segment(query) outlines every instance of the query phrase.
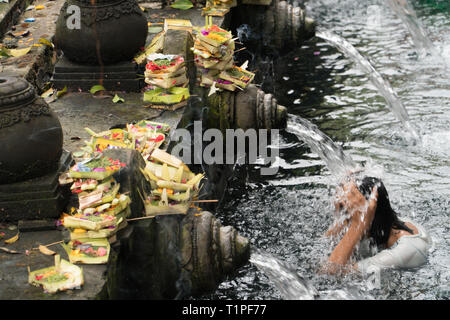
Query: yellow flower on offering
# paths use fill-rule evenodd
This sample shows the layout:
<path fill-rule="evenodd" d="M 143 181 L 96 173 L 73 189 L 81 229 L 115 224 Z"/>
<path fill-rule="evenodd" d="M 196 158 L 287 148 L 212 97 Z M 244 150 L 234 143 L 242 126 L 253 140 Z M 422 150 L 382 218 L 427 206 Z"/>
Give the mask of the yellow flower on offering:
<path fill-rule="evenodd" d="M 228 40 L 226 38 L 217 34 L 211 33 L 209 33 L 208 37 L 219 42 L 224 42 L 222 41 Z"/>

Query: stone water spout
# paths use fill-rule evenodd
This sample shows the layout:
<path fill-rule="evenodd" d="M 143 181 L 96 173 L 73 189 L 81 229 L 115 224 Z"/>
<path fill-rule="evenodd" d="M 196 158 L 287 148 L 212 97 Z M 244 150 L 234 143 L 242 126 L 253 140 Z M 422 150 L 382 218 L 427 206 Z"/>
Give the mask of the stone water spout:
<path fill-rule="evenodd" d="M 236 8 L 233 18 L 234 18 L 238 27 L 246 25 L 250 27 L 242 33 L 240 38 L 248 45 L 248 39 L 256 48 L 250 50 L 256 53 L 264 52 L 269 53 L 272 51 L 278 52 L 280 50 L 291 50 L 298 47 L 304 41 L 314 36 L 316 23 L 313 19 L 306 17 L 306 12 L 301 7 L 299 3 L 294 1 L 275 0 L 269 1 L 246 0 L 243 5 Z M 261 4 L 257 6 L 251 5 L 256 3 Z"/>
<path fill-rule="evenodd" d="M 239 92 L 236 96 L 236 127 L 244 129 L 255 128 L 260 129 L 285 128 L 287 119 L 287 108 L 278 104 L 277 99 L 272 95 L 274 94 L 267 93 L 253 85 L 248 87 L 248 92 Z"/>
<path fill-rule="evenodd" d="M 236 230 L 229 226 L 224 226 L 209 212 L 205 211 L 198 213 L 189 213 L 185 215 L 159 216 L 150 220 L 130 224 L 126 230 L 127 234 L 121 237 L 120 245 L 115 247 L 108 269 L 107 281 L 104 291 L 105 298 L 112 299 L 172 299 L 199 295 L 214 291 L 225 277 L 233 274 L 237 269 L 248 261 L 250 255 L 249 240 L 237 234 Z"/>
<path fill-rule="evenodd" d="M 234 92 L 221 92 L 208 97 L 207 90 L 198 91 L 200 95 L 204 95 L 204 100 L 208 108 L 208 121 L 211 128 L 219 126 L 219 130 L 232 129 L 241 129 L 245 130 L 250 129 L 283 129 L 286 127 L 287 115 L 287 108 L 278 104 L 277 99 L 271 94 L 267 93 L 252 84 L 247 87 L 245 91 Z"/>
<path fill-rule="evenodd" d="M 250 256 L 250 245 L 248 239 L 239 235 L 232 226 L 223 226 L 211 212 L 192 209 L 185 215 L 164 215 L 149 219 L 132 222 L 117 236 L 120 240 L 113 248 L 108 267 L 107 279 L 102 298 L 115 299 L 168 299 L 181 298 L 191 295 L 195 296 L 214 291 L 225 277 L 231 275 L 240 267 L 247 263 Z M 121 192 L 129 192 L 132 202 L 132 217 L 141 215 L 143 208 L 137 189 L 146 190 L 145 179 L 139 169 L 145 162 L 139 152 L 129 149 L 106 150 L 105 155 L 119 160 L 127 164 L 125 172 L 121 170 L 115 178 L 121 183 Z"/>

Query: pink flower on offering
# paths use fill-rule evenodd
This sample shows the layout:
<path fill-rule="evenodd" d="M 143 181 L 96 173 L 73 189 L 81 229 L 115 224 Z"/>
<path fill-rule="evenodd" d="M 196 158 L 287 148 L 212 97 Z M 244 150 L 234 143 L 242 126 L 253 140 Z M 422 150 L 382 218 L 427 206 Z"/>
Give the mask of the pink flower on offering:
<path fill-rule="evenodd" d="M 103 172 L 107 170 L 104 168 L 94 168 L 93 171 L 98 172 Z"/>
<path fill-rule="evenodd" d="M 209 35 L 209 32 L 203 29 L 201 31 L 202 35 L 206 36 Z"/>
<path fill-rule="evenodd" d="M 107 252 L 107 251 L 104 247 L 100 247 L 99 249 L 98 247 L 97 254 L 99 256 L 105 256 Z"/>

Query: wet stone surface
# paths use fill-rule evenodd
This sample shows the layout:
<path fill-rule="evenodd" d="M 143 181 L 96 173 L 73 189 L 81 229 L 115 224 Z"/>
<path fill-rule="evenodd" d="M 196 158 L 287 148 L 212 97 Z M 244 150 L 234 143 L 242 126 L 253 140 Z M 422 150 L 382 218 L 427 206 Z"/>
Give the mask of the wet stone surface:
<path fill-rule="evenodd" d="M 28 284 L 28 266 L 33 271 L 48 267 L 54 264 L 54 257 L 41 254 L 38 250 L 30 250 L 33 248 L 37 248 L 40 244 L 45 245 L 56 242 L 61 240 L 63 236 L 61 231 L 55 230 L 50 231 L 32 232 L 21 232 L 18 239 L 14 244 L 5 245 L 2 240 L 1 246 L 21 253 L 16 254 L 6 253 L 0 249 L 0 299 L 5 300 L 18 299 L 22 300 L 53 299 L 75 299 L 80 300 L 87 299 L 91 299 L 97 296 L 104 284 L 104 274 L 106 270 L 106 265 L 82 265 L 84 279 L 85 283 L 81 290 L 70 290 L 51 295 L 43 292 L 42 288 L 35 287 Z M 10 238 L 17 234 L 18 229 L 10 230 L 7 225 L 1 224 L 0 233 L 5 232 L 5 239 Z M 61 255 L 61 259 L 68 259 L 64 250 L 59 243 L 48 248 Z M 30 251 L 26 255 L 26 250 Z"/>
<path fill-rule="evenodd" d="M 79 151 L 79 148 L 85 145 L 84 141 L 90 139 L 90 135 L 83 129 L 87 127 L 96 132 L 107 130 L 112 126 L 121 125 L 144 119 L 151 119 L 169 124 L 172 128 L 176 127 L 184 109 L 182 109 L 172 112 L 146 108 L 141 93 L 116 93 L 125 100 L 123 103 L 112 103 L 113 95 L 95 96 L 89 93 L 68 93 L 68 94 L 49 104 L 52 109 L 57 115 L 61 123 L 64 134 L 64 148 L 72 152 Z"/>

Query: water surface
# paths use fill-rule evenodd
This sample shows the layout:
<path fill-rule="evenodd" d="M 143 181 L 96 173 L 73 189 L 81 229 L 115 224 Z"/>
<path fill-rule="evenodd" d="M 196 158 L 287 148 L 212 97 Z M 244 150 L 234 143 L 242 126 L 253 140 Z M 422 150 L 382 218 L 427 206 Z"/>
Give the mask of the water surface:
<path fill-rule="evenodd" d="M 336 182 L 325 162 L 294 134 L 287 132 L 281 133 L 280 160 L 281 167 L 277 175 L 261 177 L 258 168 L 241 168 L 247 171 L 247 183 L 245 189 L 231 188 L 226 205 L 217 214 L 225 225 L 231 224 L 259 250 L 252 260 L 274 259 L 271 265 L 279 265 L 278 272 L 298 273 L 300 281 L 306 281 L 325 298 L 402 299 L 433 299 L 450 298 L 450 134 L 450 83 L 445 64 L 450 65 L 450 8 L 447 1 L 418 0 L 410 2 L 442 60 L 420 55 L 405 24 L 382 0 L 317 0 L 306 3 L 308 14 L 316 20 L 321 27 L 345 38 L 364 56 L 369 58 L 376 70 L 388 81 L 406 108 L 410 121 L 421 137 L 422 143 L 418 145 L 409 144 L 404 138 L 404 129 L 369 78 L 353 61 L 323 40 L 316 38 L 305 43 L 303 47 L 274 62 L 275 79 L 274 92 L 280 103 L 288 107 L 290 114 L 302 117 L 315 124 L 355 161 L 368 167 L 370 174 L 381 177 L 389 193 L 392 205 L 401 217 L 407 217 L 423 225 L 429 232 L 434 242 L 428 264 L 417 270 L 391 271 L 382 274 L 381 288 L 369 289 L 363 279 L 355 275 L 340 278 L 318 275 L 317 270 L 333 248 L 330 241 L 321 237 L 333 220 L 332 199 Z M 273 280 L 269 272 L 264 273 L 253 264 L 247 264 L 233 280 L 223 282 L 215 293 L 204 297 L 215 299 L 296 299 L 291 290 Z M 297 299 L 307 299 L 310 295 L 299 290 Z M 262 84 L 270 88 L 274 84 Z"/>

